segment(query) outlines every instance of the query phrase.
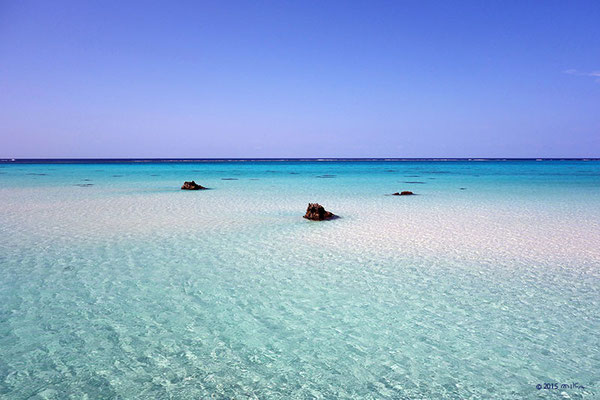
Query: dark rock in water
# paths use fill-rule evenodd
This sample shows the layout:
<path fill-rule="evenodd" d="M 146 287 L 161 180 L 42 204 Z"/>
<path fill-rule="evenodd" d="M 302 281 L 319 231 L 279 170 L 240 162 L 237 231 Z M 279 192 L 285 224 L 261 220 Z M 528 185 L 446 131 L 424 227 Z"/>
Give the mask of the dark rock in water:
<path fill-rule="evenodd" d="M 410 191 L 403 191 L 401 192 L 397 192 L 393 193 L 393 195 L 400 196 L 410 195 L 414 195 L 414 193 Z"/>
<path fill-rule="evenodd" d="M 238 178 L 221 178 L 221 180 L 231 181 L 236 180 L 238 180 Z"/>
<path fill-rule="evenodd" d="M 198 184 L 194 181 L 188 182 L 190 181 L 186 181 L 181 188 L 183 190 L 195 190 L 206 189 L 206 188 Z"/>
<path fill-rule="evenodd" d="M 317 221 L 320 221 L 332 218 L 336 216 L 330 212 L 325 210 L 324 207 L 317 203 L 309 203 L 307 209 L 306 213 L 304 216 L 304 218 Z"/>

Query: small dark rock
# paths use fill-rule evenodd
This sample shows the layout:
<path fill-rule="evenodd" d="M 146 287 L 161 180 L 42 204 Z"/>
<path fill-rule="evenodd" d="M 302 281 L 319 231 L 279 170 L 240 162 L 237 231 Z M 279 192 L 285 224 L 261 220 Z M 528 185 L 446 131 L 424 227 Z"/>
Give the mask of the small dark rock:
<path fill-rule="evenodd" d="M 181 188 L 183 190 L 195 190 L 206 189 L 206 188 L 198 184 L 194 181 L 188 182 L 190 181 L 186 181 Z"/>
<path fill-rule="evenodd" d="M 317 221 L 320 221 L 332 218 L 336 216 L 330 212 L 325 210 L 324 207 L 317 203 L 309 203 L 307 209 L 306 213 L 304 216 L 304 218 Z"/>
<path fill-rule="evenodd" d="M 414 195 L 414 193 L 410 191 L 403 191 L 401 192 L 396 192 L 392 194 L 398 196 L 410 195 Z"/>
<path fill-rule="evenodd" d="M 318 178 L 335 178 L 336 176 L 337 175 L 329 174 L 322 174 L 324 175 L 315 176 Z"/>

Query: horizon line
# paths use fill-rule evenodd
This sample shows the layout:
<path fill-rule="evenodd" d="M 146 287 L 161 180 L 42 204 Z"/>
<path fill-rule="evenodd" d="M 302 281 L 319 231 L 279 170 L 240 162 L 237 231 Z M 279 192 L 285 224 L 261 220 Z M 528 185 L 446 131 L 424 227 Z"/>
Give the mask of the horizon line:
<path fill-rule="evenodd" d="M 371 157 L 296 157 L 292 158 L 280 157 L 270 157 L 266 158 L 0 158 L 0 164 L 6 164 L 17 163 L 21 164 L 34 163 L 96 163 L 100 162 L 105 163 L 158 163 L 156 162 L 169 163 L 202 162 L 285 162 L 289 161 L 300 162 L 342 162 L 346 161 L 367 162 L 398 162 L 405 161 L 409 162 L 424 161 L 436 161 L 440 162 L 449 161 L 469 161 L 473 162 L 494 161 L 600 161 L 600 157 Z"/>

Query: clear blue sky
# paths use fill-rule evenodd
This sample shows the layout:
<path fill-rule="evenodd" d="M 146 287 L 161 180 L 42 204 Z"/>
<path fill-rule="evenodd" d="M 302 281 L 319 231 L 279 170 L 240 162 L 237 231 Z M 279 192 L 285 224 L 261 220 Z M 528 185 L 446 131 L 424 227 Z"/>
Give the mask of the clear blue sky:
<path fill-rule="evenodd" d="M 0 1 L 0 157 L 532 157 L 600 157 L 600 1 L 318 1 L 43 1 Z"/>

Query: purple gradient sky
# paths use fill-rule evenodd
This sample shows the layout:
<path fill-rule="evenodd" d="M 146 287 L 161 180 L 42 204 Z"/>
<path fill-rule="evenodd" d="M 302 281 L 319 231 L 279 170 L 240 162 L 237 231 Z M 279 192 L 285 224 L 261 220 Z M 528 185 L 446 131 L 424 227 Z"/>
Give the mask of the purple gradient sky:
<path fill-rule="evenodd" d="M 468 1 L 459 2 L 393 1 L 301 1 L 297 2 L 209 1 L 170 2 L 138 1 L 0 1 L 0 158 L 100 157 L 600 157 L 600 1 Z"/>

